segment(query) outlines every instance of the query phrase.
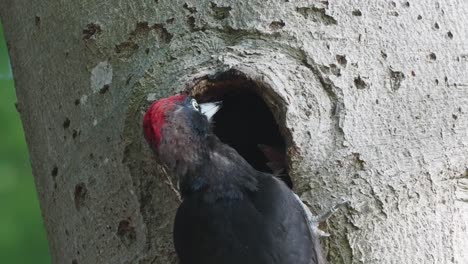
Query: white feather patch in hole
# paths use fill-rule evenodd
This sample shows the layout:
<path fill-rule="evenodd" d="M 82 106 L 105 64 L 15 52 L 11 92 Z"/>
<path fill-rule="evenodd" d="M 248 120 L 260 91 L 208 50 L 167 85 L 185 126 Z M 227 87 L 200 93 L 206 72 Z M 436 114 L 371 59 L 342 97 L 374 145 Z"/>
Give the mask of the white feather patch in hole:
<path fill-rule="evenodd" d="M 209 102 L 207 103 L 199 104 L 200 108 L 200 112 L 207 117 L 210 122 L 212 118 L 215 114 L 216 114 L 221 107 L 222 106 L 222 102 Z"/>

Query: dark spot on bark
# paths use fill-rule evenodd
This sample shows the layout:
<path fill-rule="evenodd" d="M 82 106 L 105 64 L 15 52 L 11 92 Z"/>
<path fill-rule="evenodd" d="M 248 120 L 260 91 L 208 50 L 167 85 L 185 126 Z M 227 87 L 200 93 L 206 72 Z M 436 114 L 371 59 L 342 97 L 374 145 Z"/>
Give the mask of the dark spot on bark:
<path fill-rule="evenodd" d="M 459 119 L 458 118 L 458 116 L 454 114 L 452 114 L 452 118 L 455 120 Z"/>
<path fill-rule="evenodd" d="M 438 23 L 436 22 L 434 25 L 435 30 L 436 29 L 439 29 L 440 27 Z"/>
<path fill-rule="evenodd" d="M 437 85 L 439 84 L 439 80 L 437 79 L 435 79 L 436 86 Z"/>
<path fill-rule="evenodd" d="M 166 20 L 167 25 L 168 24 L 172 24 L 175 20 L 175 18 L 170 18 Z"/>
<path fill-rule="evenodd" d="M 420 15 L 418 15 L 417 19 L 420 20 L 422 19 L 422 16 Z"/>
<path fill-rule="evenodd" d="M 358 170 L 364 170 L 365 162 L 365 161 L 361 158 L 359 153 L 352 153 L 352 160 L 354 161 L 355 165 Z"/>
<path fill-rule="evenodd" d="M 78 261 L 75 259 L 73 259 L 72 262 L 72 264 L 78 264 Z"/>
<path fill-rule="evenodd" d="M 446 75 L 444 78 L 445 83 L 449 84 L 448 83 L 448 77 Z"/>
<path fill-rule="evenodd" d="M 129 220 L 123 220 L 119 222 L 117 233 L 123 244 L 127 246 L 127 247 L 134 243 L 136 239 L 136 231 L 134 227 L 131 224 Z"/>
<path fill-rule="evenodd" d="M 213 12 L 213 17 L 218 20 L 222 20 L 230 16 L 230 11 L 233 9 L 229 6 L 223 7 L 219 7 L 216 3 L 212 2 L 210 2 L 210 7 Z"/>
<path fill-rule="evenodd" d="M 130 154 L 131 151 L 129 146 L 125 146 L 123 153 L 122 157 L 123 155 L 123 157 L 121 162 L 124 163 L 126 163 Z"/>
<path fill-rule="evenodd" d="M 109 84 L 105 84 L 99 91 L 100 94 L 104 94 L 108 92 L 110 88 L 110 85 Z"/>
<path fill-rule="evenodd" d="M 144 35 L 149 33 L 150 29 L 148 22 L 137 22 L 135 30 L 129 34 L 132 36 Z"/>
<path fill-rule="evenodd" d="M 362 16 L 362 12 L 358 9 L 354 10 L 352 12 L 353 17 L 354 16 Z"/>
<path fill-rule="evenodd" d="M 429 58 L 432 60 L 436 60 L 436 54 L 432 52 L 432 53 L 429 54 Z"/>
<path fill-rule="evenodd" d="M 132 79 L 132 75 L 129 75 L 126 81 L 126 85 L 129 85 Z"/>
<path fill-rule="evenodd" d="M 284 27 L 285 26 L 285 22 L 281 20 L 279 21 L 275 21 L 271 22 L 269 26 L 271 30 L 278 30 Z"/>
<path fill-rule="evenodd" d="M 65 129 L 69 128 L 71 122 L 69 118 L 66 118 L 63 123 L 63 128 Z"/>
<path fill-rule="evenodd" d="M 196 13 L 197 11 L 196 7 L 189 7 L 187 3 L 186 2 L 183 6 L 183 8 L 187 10 L 192 14 Z"/>
<path fill-rule="evenodd" d="M 72 135 L 73 139 L 74 139 L 81 134 L 81 132 L 75 129 L 74 128 Z"/>
<path fill-rule="evenodd" d="M 338 77 L 341 76 L 341 71 L 337 66 L 336 64 L 330 64 L 330 72 L 334 75 Z"/>
<path fill-rule="evenodd" d="M 357 89 L 365 89 L 369 86 L 368 85 L 359 75 L 358 77 L 354 79 L 354 83 Z"/>
<path fill-rule="evenodd" d="M 150 48 L 146 48 L 145 51 L 146 54 L 149 54 L 150 50 Z"/>
<path fill-rule="evenodd" d="M 93 23 L 89 23 L 83 31 L 82 30 L 83 35 L 82 39 L 85 40 L 87 40 L 96 39 L 97 35 L 101 33 L 102 31 L 100 25 Z"/>
<path fill-rule="evenodd" d="M 447 34 L 448 38 L 453 39 L 453 35 L 451 31 L 448 31 Z"/>
<path fill-rule="evenodd" d="M 381 51 L 381 55 L 383 59 L 386 59 L 387 58 L 387 54 L 383 51 Z"/>
<path fill-rule="evenodd" d="M 35 24 L 38 28 L 41 24 L 41 18 L 39 16 L 35 16 Z"/>
<path fill-rule="evenodd" d="M 375 101 L 376 104 L 379 104 L 379 100 L 377 98 Z"/>
<path fill-rule="evenodd" d="M 74 195 L 74 200 L 76 209 L 79 210 L 83 207 L 88 194 L 88 191 L 85 184 L 84 183 L 80 183 L 75 186 Z"/>
<path fill-rule="evenodd" d="M 80 104 L 80 99 L 75 99 L 74 103 L 76 107 L 77 106 Z"/>
<path fill-rule="evenodd" d="M 390 3 L 392 7 L 396 7 L 396 3 L 393 1 L 391 2 Z"/>
<path fill-rule="evenodd" d="M 346 66 L 347 64 L 347 60 L 345 55 L 336 55 L 336 59 L 339 64 L 343 66 Z"/>
<path fill-rule="evenodd" d="M 413 71 L 411 71 L 411 74 L 413 77 L 416 76 L 415 72 Z"/>
<path fill-rule="evenodd" d="M 151 26 L 147 22 L 143 21 L 144 22 L 137 22 L 135 29 L 131 32 L 127 41 L 122 42 L 114 47 L 116 53 L 127 57 L 131 55 L 140 48 L 138 42 L 142 39 L 148 36 L 151 31 L 155 31 L 161 43 L 168 44 L 172 40 L 173 36 L 172 34 L 168 32 L 166 28 L 161 24 L 155 24 Z M 149 52 L 149 50 L 145 48 L 145 52 Z"/>
<path fill-rule="evenodd" d="M 9 54 L 12 54 L 13 48 L 13 46 L 10 41 L 6 40 L 6 43 L 7 49 L 9 52 Z"/>
<path fill-rule="evenodd" d="M 392 11 L 388 13 L 390 14 L 388 15 L 398 17 L 399 15 L 400 14 L 396 11 Z"/>
<path fill-rule="evenodd" d="M 115 46 L 115 51 L 117 54 L 124 53 L 131 53 L 139 48 L 139 45 L 131 41 L 125 41 Z"/>
<path fill-rule="evenodd" d="M 148 33 L 152 30 L 156 31 L 161 41 L 166 44 L 170 42 L 172 39 L 173 35 L 169 33 L 165 27 L 161 24 L 157 23 L 151 26 L 149 26 L 148 22 L 138 22 L 135 29 L 131 34 L 130 32 L 130 36 L 127 42 L 135 42 L 136 40 L 137 39 L 148 35 Z"/>
<path fill-rule="evenodd" d="M 195 19 L 193 16 L 189 16 L 188 18 L 187 16 L 187 23 L 189 27 L 190 31 L 194 31 L 196 30 Z"/>
<path fill-rule="evenodd" d="M 405 76 L 402 72 L 390 70 L 390 85 L 392 89 L 392 90 L 396 91 L 397 90 L 401 87 L 401 83 L 405 78 Z"/>
<path fill-rule="evenodd" d="M 159 2 L 159 0 L 154 0 L 154 1 L 157 5 Z"/>
<path fill-rule="evenodd" d="M 51 172 L 52 177 L 54 177 L 55 178 L 58 174 L 58 167 L 56 166 L 54 166 Z"/>
<path fill-rule="evenodd" d="M 336 19 L 331 16 L 326 14 L 326 10 L 324 8 L 310 7 L 299 7 L 295 10 L 300 14 L 306 19 L 310 19 L 314 22 L 321 23 L 327 25 L 336 25 L 337 23 Z"/>
<path fill-rule="evenodd" d="M 168 32 L 166 28 L 161 24 L 154 24 L 152 28 L 157 32 L 160 38 L 163 43 L 167 44 L 172 40 L 173 36 L 172 34 Z"/>
<path fill-rule="evenodd" d="M 405 2 L 404 5 L 406 7 L 410 7 L 410 3 L 409 2 Z"/>

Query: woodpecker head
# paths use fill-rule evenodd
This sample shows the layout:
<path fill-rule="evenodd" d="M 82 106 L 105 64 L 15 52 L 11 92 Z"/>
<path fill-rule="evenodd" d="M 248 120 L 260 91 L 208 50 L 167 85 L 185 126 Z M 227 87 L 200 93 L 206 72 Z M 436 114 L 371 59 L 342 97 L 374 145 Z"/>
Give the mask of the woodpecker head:
<path fill-rule="evenodd" d="M 180 128 L 185 125 L 190 126 L 194 131 L 184 131 L 187 132 L 194 132 L 201 135 L 209 131 L 209 123 L 211 119 L 221 106 L 221 102 L 213 102 L 198 104 L 195 99 L 185 95 L 176 95 L 170 97 L 161 99 L 153 103 L 144 116 L 144 131 L 145 137 L 149 144 L 156 150 L 158 149 L 162 141 L 169 135 L 165 134 L 171 130 L 167 127 L 175 127 Z"/>
<path fill-rule="evenodd" d="M 175 169 L 184 163 L 194 166 L 203 158 L 206 146 L 205 142 L 207 137 L 211 133 L 210 120 L 221 107 L 220 102 L 213 102 L 198 104 L 196 100 L 191 97 L 184 95 L 177 95 L 161 99 L 152 104 L 144 116 L 144 121 L 143 125 L 145 137 L 149 144 L 160 160 L 170 168 Z"/>

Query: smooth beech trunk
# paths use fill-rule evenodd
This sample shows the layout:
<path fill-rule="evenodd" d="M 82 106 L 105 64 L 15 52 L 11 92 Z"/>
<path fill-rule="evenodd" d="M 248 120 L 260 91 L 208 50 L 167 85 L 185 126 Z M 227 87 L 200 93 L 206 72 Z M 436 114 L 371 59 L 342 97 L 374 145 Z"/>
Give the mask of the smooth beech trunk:
<path fill-rule="evenodd" d="M 321 240 L 329 263 L 468 263 L 468 2 L 459 0 L 435 1 L 295 1 L 151 0 L 133 1 L 71 0 L 49 1 L 0 0 L 0 14 L 5 30 L 15 78 L 19 109 L 26 134 L 36 184 L 54 263 L 177 263 L 171 235 L 174 215 L 179 202 L 170 179 L 154 159 L 142 135 L 141 124 L 143 113 L 152 100 L 210 84 L 206 77 L 233 69 L 258 86 L 257 91 L 271 109 L 287 143 L 288 169 L 296 191 L 316 214 L 345 196 L 351 203 L 333 215 L 322 228 L 332 236 Z"/>

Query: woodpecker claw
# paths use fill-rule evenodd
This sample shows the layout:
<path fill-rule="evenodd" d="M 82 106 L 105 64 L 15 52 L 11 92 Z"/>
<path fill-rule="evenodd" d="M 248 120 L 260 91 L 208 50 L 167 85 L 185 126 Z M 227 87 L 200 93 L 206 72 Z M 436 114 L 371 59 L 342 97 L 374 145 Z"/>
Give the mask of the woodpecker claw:
<path fill-rule="evenodd" d="M 341 207 L 342 207 L 347 204 L 351 202 L 350 201 L 342 197 L 340 201 L 335 203 L 332 207 L 323 211 L 315 217 L 310 211 L 306 204 L 296 195 L 295 195 L 297 200 L 299 201 L 303 208 L 306 215 L 307 220 L 309 224 L 309 226 L 313 233 L 317 234 L 320 237 L 328 237 L 331 235 L 330 234 L 324 231 L 319 229 L 319 224 L 326 221 L 329 217 Z"/>
<path fill-rule="evenodd" d="M 313 217 L 312 220 L 314 222 L 318 224 L 324 222 L 334 213 L 340 208 L 349 203 L 350 203 L 350 201 L 342 197 L 340 201 L 335 203 L 332 207 L 323 211 L 319 214 L 318 215 Z"/>
<path fill-rule="evenodd" d="M 322 230 L 317 227 L 318 228 L 315 228 L 313 229 L 318 236 L 321 237 L 329 237 L 330 235 L 330 234 Z"/>

